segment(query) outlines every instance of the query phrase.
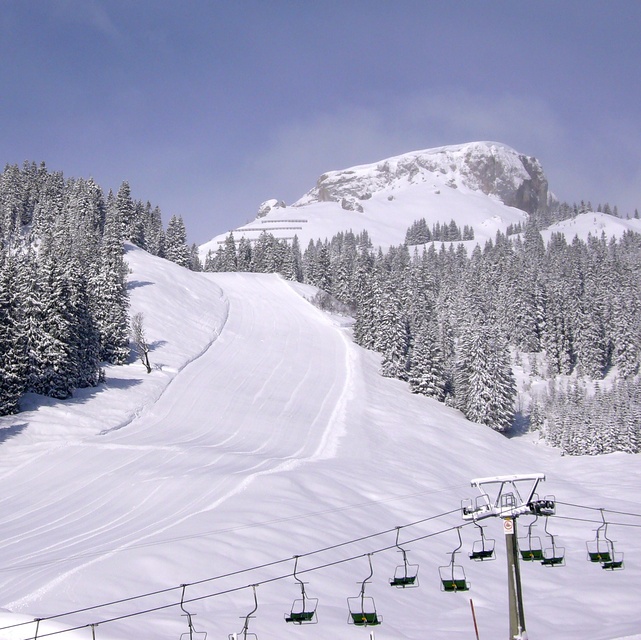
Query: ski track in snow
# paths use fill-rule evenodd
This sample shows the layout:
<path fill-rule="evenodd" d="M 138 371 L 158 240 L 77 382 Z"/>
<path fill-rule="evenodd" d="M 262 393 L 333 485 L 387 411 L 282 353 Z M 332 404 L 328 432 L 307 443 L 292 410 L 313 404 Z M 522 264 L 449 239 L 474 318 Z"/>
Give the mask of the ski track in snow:
<path fill-rule="evenodd" d="M 227 299 L 225 320 L 218 339 L 235 341 L 223 351 L 232 358 L 236 358 L 238 341 L 265 321 L 264 309 L 255 305 L 256 300 L 270 299 L 269 308 L 281 310 L 271 323 L 283 342 L 282 357 L 262 380 L 255 370 L 246 377 L 260 380 L 251 400 L 260 407 L 273 396 L 274 387 L 278 386 L 283 376 L 281 369 L 290 367 L 289 352 L 291 333 L 299 322 L 299 315 L 286 311 L 297 303 L 305 312 L 317 315 L 322 320 L 318 324 L 343 355 L 335 361 L 343 365 L 331 369 L 325 380 L 326 389 L 315 387 L 314 392 L 319 399 L 316 416 L 301 438 L 292 439 L 274 429 L 259 446 L 242 451 L 243 455 L 237 458 L 237 467 L 215 486 L 215 498 L 205 502 L 202 496 L 184 502 L 179 512 L 172 513 L 171 517 L 148 524 L 150 531 L 142 535 L 133 535 L 128 527 L 144 510 L 146 504 L 162 493 L 160 486 L 156 486 L 131 510 L 90 529 L 80 527 L 80 521 L 90 512 L 97 510 L 104 497 L 84 503 L 72 511 L 68 511 L 56 521 L 48 521 L 34 528 L 27 536 L 38 537 L 64 520 L 65 526 L 79 532 L 65 540 L 38 549 L 37 558 L 53 550 L 59 557 L 74 548 L 80 538 L 86 541 L 103 538 L 106 531 L 123 527 L 123 536 L 111 538 L 111 550 L 100 556 L 78 564 L 25 596 L 7 603 L 7 608 L 19 611 L 25 609 L 74 575 L 96 563 L 104 562 L 120 551 L 162 534 L 198 514 L 212 510 L 244 490 L 261 476 L 282 472 L 335 455 L 340 437 L 344 430 L 345 410 L 351 394 L 353 346 L 343 331 L 336 331 L 323 314 L 298 297 L 284 282 L 273 276 L 255 279 L 254 304 L 249 306 L 241 300 Z M 166 401 L 161 419 L 150 423 L 143 414 L 116 428 L 101 432 L 99 437 L 73 443 L 69 450 L 75 458 L 82 455 L 87 448 L 97 448 L 120 454 L 126 452 L 135 455 L 116 466 L 93 476 L 90 482 L 108 485 L 110 477 L 129 467 L 150 466 L 140 459 L 161 452 L 180 452 L 198 444 L 210 431 L 197 428 L 188 440 L 171 445 L 138 444 L 140 437 L 157 438 L 159 430 L 172 423 L 174 410 L 182 411 L 182 390 L 193 385 L 192 381 L 203 375 L 205 370 L 215 366 L 217 371 L 229 371 L 233 365 L 229 360 L 221 359 L 216 339 L 208 347 L 186 364 L 158 398 L 155 407 Z M 310 368 L 306 365 L 282 410 L 283 414 L 297 405 L 296 395 L 308 392 Z M 243 438 L 242 430 L 237 428 L 215 445 L 207 444 L 214 448 L 237 445 Z M 287 456 L 270 456 L 262 458 L 257 455 L 268 448 L 272 451 L 288 450 Z M 223 395 L 233 398 L 239 396 L 239 385 L 225 390 Z M 17 564 L 36 562 L 36 556 L 18 559 Z M 281 304 L 272 305 L 275 295 L 283 299 Z M 203 411 L 209 412 L 210 400 L 205 399 Z M 135 443 L 127 444 L 135 432 Z M 69 461 L 68 467 L 73 470 L 77 466 Z"/>

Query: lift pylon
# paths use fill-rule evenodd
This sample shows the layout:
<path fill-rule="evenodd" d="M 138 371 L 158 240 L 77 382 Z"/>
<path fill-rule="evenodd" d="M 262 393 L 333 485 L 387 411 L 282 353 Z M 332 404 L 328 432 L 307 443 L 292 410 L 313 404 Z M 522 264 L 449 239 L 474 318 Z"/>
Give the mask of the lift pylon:
<path fill-rule="evenodd" d="M 524 514 L 547 515 L 553 511 L 555 505 L 553 499 L 542 501 L 538 499 L 536 492 L 538 484 L 545 479 L 545 475 L 540 473 L 521 475 L 511 475 L 480 478 L 471 481 L 471 485 L 479 490 L 480 494 L 476 499 L 462 502 L 462 519 L 475 522 L 488 517 L 499 517 L 503 519 L 507 554 L 510 632 L 510 640 L 527 640 L 521 585 L 517 536 L 517 517 Z"/>

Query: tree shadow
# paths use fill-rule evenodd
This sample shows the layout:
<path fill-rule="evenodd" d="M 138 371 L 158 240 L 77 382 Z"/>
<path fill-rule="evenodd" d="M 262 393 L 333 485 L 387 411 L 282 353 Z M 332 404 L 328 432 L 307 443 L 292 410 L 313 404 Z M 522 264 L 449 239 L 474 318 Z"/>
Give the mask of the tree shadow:
<path fill-rule="evenodd" d="M 88 387 L 78 388 L 73 390 L 73 395 L 65 399 L 60 399 L 33 393 L 27 393 L 23 395 L 20 401 L 20 413 L 37 410 L 43 407 L 51 407 L 59 405 L 74 405 L 83 404 L 99 394 L 110 389 L 118 389 L 125 390 L 140 385 L 143 379 L 136 379 L 108 378 L 94 387 Z"/>
<path fill-rule="evenodd" d="M 129 281 L 127 284 L 127 290 L 131 290 L 142 287 L 152 285 L 155 283 L 148 281 L 142 281 L 132 280 L 134 281 Z"/>
<path fill-rule="evenodd" d="M 0 444 L 13 437 L 19 434 L 27 428 L 28 424 L 29 423 L 25 422 L 8 427 L 0 428 Z"/>
<path fill-rule="evenodd" d="M 508 438 L 523 436 L 530 431 L 530 416 L 520 412 L 516 412 L 514 418 L 511 428 L 505 432 L 505 436 Z"/>
<path fill-rule="evenodd" d="M 157 340 L 150 343 L 148 344 L 150 352 L 155 350 L 160 347 L 161 347 L 167 344 L 167 341 L 163 340 Z"/>

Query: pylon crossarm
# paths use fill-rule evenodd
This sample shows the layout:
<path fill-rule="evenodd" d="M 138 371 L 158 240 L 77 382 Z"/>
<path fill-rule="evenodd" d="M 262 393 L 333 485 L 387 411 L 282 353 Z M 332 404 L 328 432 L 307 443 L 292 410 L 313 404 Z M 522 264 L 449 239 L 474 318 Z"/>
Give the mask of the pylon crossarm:
<path fill-rule="evenodd" d="M 475 501 L 469 500 L 462 505 L 462 519 L 475 521 L 489 517 L 514 518 L 533 511 L 531 505 L 536 502 L 535 497 L 538 484 L 541 480 L 545 480 L 545 475 L 541 473 L 536 474 L 497 476 L 471 480 L 471 486 L 478 489 L 480 494 Z"/>

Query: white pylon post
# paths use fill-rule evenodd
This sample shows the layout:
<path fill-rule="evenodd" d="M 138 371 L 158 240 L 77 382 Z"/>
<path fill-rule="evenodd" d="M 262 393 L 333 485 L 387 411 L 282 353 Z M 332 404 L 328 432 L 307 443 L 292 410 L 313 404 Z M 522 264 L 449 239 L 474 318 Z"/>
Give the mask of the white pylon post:
<path fill-rule="evenodd" d="M 472 480 L 471 485 L 479 489 L 480 494 L 475 501 L 470 500 L 462 504 L 462 519 L 475 521 L 490 517 L 500 517 L 504 522 L 504 531 L 506 540 L 508 579 L 509 622 L 509 640 L 528 640 L 526 629 L 520 574 L 516 519 L 519 515 L 533 513 L 545 513 L 553 508 L 553 501 L 539 501 L 536 497 L 536 489 L 539 481 L 545 480 L 544 474 L 499 476 Z M 526 491 L 519 491 L 519 486 L 525 487 Z"/>
<path fill-rule="evenodd" d="M 508 574 L 508 592 L 509 612 L 510 640 L 527 640 L 520 573 L 517 534 L 517 523 L 516 518 L 508 517 L 504 519 L 504 530 L 506 542 L 506 550 Z"/>

